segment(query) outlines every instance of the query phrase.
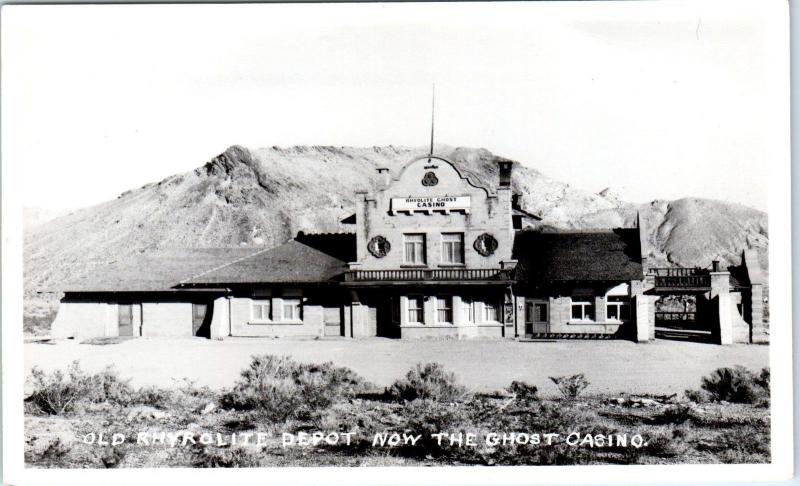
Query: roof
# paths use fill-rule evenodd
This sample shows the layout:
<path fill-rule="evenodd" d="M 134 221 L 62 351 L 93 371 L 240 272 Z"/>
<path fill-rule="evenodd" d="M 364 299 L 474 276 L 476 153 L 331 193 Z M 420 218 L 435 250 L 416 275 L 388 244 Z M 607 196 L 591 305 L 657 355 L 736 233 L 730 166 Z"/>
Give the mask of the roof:
<path fill-rule="evenodd" d="M 312 283 L 334 281 L 345 271 L 346 261 L 312 247 L 295 239 L 274 248 L 262 250 L 256 253 L 233 261 L 224 265 L 204 271 L 184 280 L 182 284 L 190 286 L 195 285 L 210 285 L 257 283 Z"/>
<path fill-rule="evenodd" d="M 182 280 L 200 272 L 252 254 L 263 249 L 250 247 L 223 247 L 219 248 L 183 248 L 163 249 L 135 255 L 104 264 L 97 265 L 82 275 L 66 283 L 64 287 L 66 292 L 132 292 L 165 291 L 170 290 Z"/>
<path fill-rule="evenodd" d="M 306 233 L 301 231 L 296 235 L 296 240 L 311 247 L 345 262 L 357 261 L 356 246 L 356 234 L 351 232 L 323 233 Z"/>
<path fill-rule="evenodd" d="M 518 261 L 515 273 L 515 279 L 522 282 L 526 281 L 533 284 L 543 284 L 570 281 L 611 281 L 643 279 L 643 275 L 638 228 L 620 228 L 611 230 L 584 232 L 571 231 L 547 232 L 528 230 L 518 232 L 515 240 L 513 254 Z"/>
<path fill-rule="evenodd" d="M 534 219 L 540 221 L 542 220 L 542 218 L 538 216 L 528 212 L 520 208 L 512 208 L 512 215 L 515 216 L 521 216 L 519 217 Z"/>

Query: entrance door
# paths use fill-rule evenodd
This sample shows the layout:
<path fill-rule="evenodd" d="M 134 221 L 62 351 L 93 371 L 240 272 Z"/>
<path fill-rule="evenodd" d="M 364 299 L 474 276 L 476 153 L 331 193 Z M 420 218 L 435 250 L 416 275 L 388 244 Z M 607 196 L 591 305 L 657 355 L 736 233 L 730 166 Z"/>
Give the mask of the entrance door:
<path fill-rule="evenodd" d="M 133 336 L 133 306 L 130 304 L 118 304 L 118 327 L 119 329 L 118 336 Z"/>
<path fill-rule="evenodd" d="M 210 338 L 210 330 L 211 312 L 209 312 L 210 305 L 206 303 L 192 303 L 192 335 L 200 337 Z"/>
<path fill-rule="evenodd" d="M 323 307 L 324 333 L 325 336 L 342 336 L 344 335 L 342 327 L 342 307 Z"/>
<path fill-rule="evenodd" d="M 544 300 L 526 300 L 526 334 L 530 335 L 539 334 L 544 334 L 549 333 L 549 303 Z"/>

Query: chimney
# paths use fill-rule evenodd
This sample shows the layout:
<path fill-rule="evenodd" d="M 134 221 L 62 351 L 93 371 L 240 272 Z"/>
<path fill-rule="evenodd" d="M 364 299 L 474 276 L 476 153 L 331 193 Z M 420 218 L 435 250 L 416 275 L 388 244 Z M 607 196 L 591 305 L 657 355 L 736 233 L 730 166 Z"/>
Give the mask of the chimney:
<path fill-rule="evenodd" d="M 513 161 L 507 160 L 498 160 L 499 172 L 499 187 L 511 187 L 511 177 L 513 166 Z"/>
<path fill-rule="evenodd" d="M 378 173 L 378 174 L 382 176 L 380 179 L 382 186 L 382 188 L 385 188 L 389 186 L 390 182 L 390 173 L 388 168 L 382 167 L 376 169 Z"/>
<path fill-rule="evenodd" d="M 715 272 L 719 272 L 719 265 L 720 261 L 718 260 L 712 260 L 712 271 Z"/>

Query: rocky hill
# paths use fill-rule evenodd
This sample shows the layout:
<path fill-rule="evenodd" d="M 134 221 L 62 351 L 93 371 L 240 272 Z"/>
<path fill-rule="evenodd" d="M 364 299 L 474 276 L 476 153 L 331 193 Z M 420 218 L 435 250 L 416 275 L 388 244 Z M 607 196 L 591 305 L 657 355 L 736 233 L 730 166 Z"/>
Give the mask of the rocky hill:
<path fill-rule="evenodd" d="M 48 224 L 27 226 L 24 244 L 24 275 L 27 313 L 44 292 L 59 292 L 68 277 L 86 272 L 124 256 L 159 248 L 246 245 L 275 245 L 292 237 L 299 231 L 335 231 L 349 228 L 339 222 L 353 212 L 354 191 L 374 187 L 378 180 L 375 168 L 386 167 L 395 170 L 424 149 L 391 146 L 366 148 L 305 146 L 286 148 L 274 147 L 251 150 L 234 145 L 198 169 L 124 192 L 117 199 L 51 219 Z M 766 269 L 768 238 L 766 213 L 739 205 L 695 198 L 636 205 L 621 201 L 610 188 L 595 194 L 575 189 L 520 164 L 514 169 L 513 186 L 520 195 L 523 208 L 544 218 L 541 224 L 562 228 L 584 229 L 633 225 L 639 210 L 649 236 L 651 258 L 657 263 L 690 266 L 707 266 L 713 257 L 737 264 L 742 248 L 756 248 Z M 440 147 L 436 150 L 479 179 L 494 185 L 497 180 L 496 156 L 486 149 Z"/>

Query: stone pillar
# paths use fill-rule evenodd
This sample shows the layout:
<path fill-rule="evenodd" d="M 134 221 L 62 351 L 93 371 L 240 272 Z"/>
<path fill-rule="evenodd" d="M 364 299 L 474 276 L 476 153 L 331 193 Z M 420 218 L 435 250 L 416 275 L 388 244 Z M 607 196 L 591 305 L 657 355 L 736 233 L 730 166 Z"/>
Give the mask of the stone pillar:
<path fill-rule="evenodd" d="M 752 284 L 750 293 L 751 335 L 751 342 L 756 343 L 764 343 L 769 341 L 764 322 L 763 284 Z"/>
<path fill-rule="evenodd" d="M 453 295 L 451 300 L 453 325 L 456 326 L 460 326 L 465 325 L 466 317 L 467 316 L 463 316 L 463 308 L 461 296 L 457 295 Z"/>
<path fill-rule="evenodd" d="M 648 296 L 644 295 L 647 281 L 637 280 L 630 281 L 631 309 L 631 315 L 632 321 L 635 327 L 634 337 L 637 342 L 646 342 L 654 339 L 654 315 L 652 311 L 654 307 L 651 302 Z"/>
<path fill-rule="evenodd" d="M 210 338 L 220 340 L 230 336 L 230 298 L 225 296 L 223 297 L 219 297 L 213 301 L 212 317 L 210 325 Z"/>
<path fill-rule="evenodd" d="M 710 272 L 711 280 L 711 286 L 710 299 L 716 310 L 718 318 L 716 322 L 720 344 L 727 345 L 733 343 L 733 322 L 731 314 L 731 309 L 732 305 L 730 293 L 730 273 L 726 271 Z"/>
<path fill-rule="evenodd" d="M 635 295 L 632 299 L 632 304 L 636 329 L 635 338 L 636 342 L 647 342 L 651 340 L 651 330 L 653 326 L 650 320 L 649 299 L 644 295 Z"/>
<path fill-rule="evenodd" d="M 524 337 L 525 333 L 525 322 L 526 318 L 525 297 L 523 296 L 515 296 L 515 337 Z"/>
<path fill-rule="evenodd" d="M 349 337 L 357 338 L 358 337 L 363 337 L 365 333 L 364 331 L 368 326 L 368 321 L 369 317 L 368 312 L 369 311 L 368 307 L 358 302 L 354 302 L 351 307 L 352 311 L 351 328 Z"/>
<path fill-rule="evenodd" d="M 368 223 L 366 219 L 367 217 L 366 199 L 368 193 L 365 191 L 358 191 L 355 193 L 356 217 L 356 261 L 362 262 L 366 259 L 367 253 L 367 233 Z"/>
<path fill-rule="evenodd" d="M 423 296 L 423 307 L 424 325 L 432 325 L 436 324 L 436 296 Z"/>
<path fill-rule="evenodd" d="M 603 295 L 596 295 L 594 298 L 594 318 L 595 322 L 600 323 L 606 322 L 606 297 Z"/>

